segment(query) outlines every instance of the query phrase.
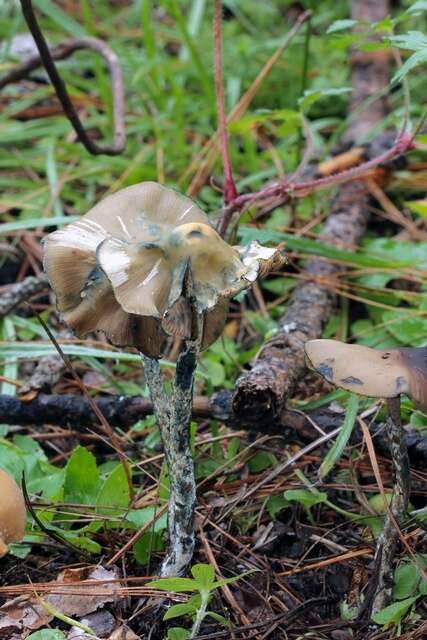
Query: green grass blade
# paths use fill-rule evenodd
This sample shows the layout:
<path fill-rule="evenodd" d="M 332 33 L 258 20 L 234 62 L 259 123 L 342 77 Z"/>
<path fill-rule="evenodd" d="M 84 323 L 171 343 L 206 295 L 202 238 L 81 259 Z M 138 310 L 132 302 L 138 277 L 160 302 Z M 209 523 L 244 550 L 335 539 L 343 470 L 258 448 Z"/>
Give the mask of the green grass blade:
<path fill-rule="evenodd" d="M 77 221 L 80 216 L 55 216 L 53 217 L 47 217 L 21 220 L 9 223 L 0 224 L 0 235 L 22 230 L 28 230 L 40 227 L 55 226 L 59 226 Z"/>
<path fill-rule="evenodd" d="M 349 399 L 345 418 L 341 430 L 332 446 L 329 450 L 320 467 L 319 472 L 319 477 L 322 481 L 332 469 L 340 458 L 349 439 L 352 432 L 358 411 L 359 405 L 359 399 L 357 395 L 352 394 Z"/>
<path fill-rule="evenodd" d="M 315 255 L 329 259 L 356 265 L 374 268 L 392 269 L 405 268 L 417 264 L 411 261 L 400 261 L 392 260 L 379 256 L 369 255 L 359 252 L 357 253 L 337 248 L 317 240 L 295 236 L 291 234 L 267 229 L 257 229 L 253 227 L 241 227 L 239 230 L 239 235 L 244 244 L 256 239 L 261 243 L 276 242 L 274 243 L 285 242 L 287 249 L 311 255 Z"/>

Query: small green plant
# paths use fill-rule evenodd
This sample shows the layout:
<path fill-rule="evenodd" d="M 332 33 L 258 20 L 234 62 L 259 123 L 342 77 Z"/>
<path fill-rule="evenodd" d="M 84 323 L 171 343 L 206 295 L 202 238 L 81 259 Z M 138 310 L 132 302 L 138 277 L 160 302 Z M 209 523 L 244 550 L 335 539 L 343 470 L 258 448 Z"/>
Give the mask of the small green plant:
<path fill-rule="evenodd" d="M 197 635 L 204 619 L 209 616 L 221 624 L 228 626 L 228 620 L 218 613 L 208 610 L 208 605 L 214 591 L 220 587 L 235 582 L 252 571 L 228 578 L 216 580 L 213 566 L 208 564 L 196 564 L 191 569 L 192 578 L 182 578 L 178 577 L 164 578 L 148 583 L 147 586 L 170 592 L 188 592 L 193 594 L 187 602 L 174 605 L 169 608 L 162 619 L 168 620 L 185 615 L 191 616 L 193 620 L 193 625 L 190 631 L 182 627 L 175 627 L 168 630 L 167 640 L 185 640 L 193 638 Z"/>
<path fill-rule="evenodd" d="M 393 602 L 381 610 L 376 613 L 373 617 L 374 622 L 387 628 L 393 625 L 398 626 L 398 635 L 400 635 L 400 629 L 402 621 L 420 596 L 426 596 L 427 592 L 427 583 L 421 575 L 419 569 L 414 562 L 404 560 L 396 570 L 394 576 Z M 416 558 L 419 565 L 424 568 L 427 566 L 427 558 L 425 554 L 417 554 Z"/>

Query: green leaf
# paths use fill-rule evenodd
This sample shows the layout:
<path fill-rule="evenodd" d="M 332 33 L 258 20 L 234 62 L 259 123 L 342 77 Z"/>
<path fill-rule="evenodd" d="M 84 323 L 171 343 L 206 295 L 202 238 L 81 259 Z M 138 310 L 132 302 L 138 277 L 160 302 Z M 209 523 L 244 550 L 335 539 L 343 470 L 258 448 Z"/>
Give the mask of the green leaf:
<path fill-rule="evenodd" d="M 144 566 L 149 563 L 152 553 L 162 551 L 165 549 L 165 544 L 163 538 L 163 533 L 154 531 L 150 529 L 144 532 L 138 539 L 133 546 L 133 552 L 137 563 Z"/>
<path fill-rule="evenodd" d="M 65 636 L 63 632 L 59 630 L 53 629 L 44 629 L 31 634 L 27 636 L 27 640 L 65 640 Z"/>
<path fill-rule="evenodd" d="M 176 592 L 176 593 L 183 592 L 193 592 L 198 590 L 197 581 L 193 579 L 189 578 L 172 577 L 170 578 L 163 578 L 147 583 L 146 586 L 158 589 L 165 591 Z"/>
<path fill-rule="evenodd" d="M 58 532 L 63 537 L 76 546 L 89 552 L 93 554 L 100 554 L 102 550 L 101 545 L 87 536 L 82 535 L 78 535 L 75 531 L 59 530 L 58 528 L 55 528 Z M 99 524 L 95 523 L 97 525 Z"/>
<path fill-rule="evenodd" d="M 419 31 L 409 31 L 408 33 L 389 37 L 390 42 L 394 45 L 404 49 L 408 49 L 414 51 L 414 52 L 396 72 L 391 81 L 392 84 L 398 82 L 410 71 L 420 64 L 427 62 L 427 36 L 423 33 Z"/>
<path fill-rule="evenodd" d="M 427 10 L 427 0 L 418 0 L 412 4 L 406 11 L 406 13 L 413 15 L 417 15 Z"/>
<path fill-rule="evenodd" d="M 352 394 L 347 405 L 346 415 L 340 432 L 337 437 L 334 443 L 329 450 L 322 463 L 319 470 L 319 477 L 322 481 L 332 469 L 340 458 L 347 444 L 352 432 L 357 415 L 359 404 L 359 400 L 356 395 Z"/>
<path fill-rule="evenodd" d="M 163 616 L 163 620 L 169 620 L 180 616 L 187 615 L 191 615 L 197 612 L 197 607 L 190 601 L 186 602 L 188 603 L 177 604 L 170 607 Z"/>
<path fill-rule="evenodd" d="M 385 625 L 398 624 L 406 614 L 410 608 L 416 601 L 418 596 L 414 596 L 397 602 L 395 602 L 373 615 L 374 622 L 378 624 Z"/>
<path fill-rule="evenodd" d="M 239 575 L 219 580 L 214 582 L 211 589 L 215 589 L 221 587 L 225 585 L 231 584 L 241 579 L 246 576 L 256 572 L 260 570 L 257 569 L 252 569 L 254 570 L 247 571 Z"/>
<path fill-rule="evenodd" d="M 159 508 L 151 507 L 152 506 L 139 509 L 130 510 L 125 519 L 131 523 L 138 529 L 149 523 L 159 510 Z M 167 513 L 164 513 L 154 521 L 153 526 L 153 531 L 160 532 L 166 529 L 167 525 Z"/>
<path fill-rule="evenodd" d="M 289 507 L 289 501 L 282 496 L 278 495 L 273 495 L 268 498 L 267 505 L 267 510 L 271 518 L 275 520 L 278 513 L 280 513 L 284 508 Z"/>
<path fill-rule="evenodd" d="M 14 556 L 20 559 L 24 559 L 30 554 L 32 549 L 31 545 L 28 544 L 10 543 L 8 545 L 9 553 Z"/>
<path fill-rule="evenodd" d="M 392 44 L 401 48 L 416 51 L 421 51 L 427 47 L 427 35 L 422 32 L 418 31 L 412 31 L 406 32 L 408 33 L 388 37 Z"/>
<path fill-rule="evenodd" d="M 413 562 L 403 562 L 396 570 L 394 576 L 394 586 L 393 595 L 396 600 L 401 600 L 412 596 L 415 594 L 421 578 L 418 569 Z"/>
<path fill-rule="evenodd" d="M 425 50 L 417 52 L 411 55 L 405 62 L 398 70 L 394 75 L 391 80 L 391 84 L 394 84 L 402 80 L 408 73 L 419 65 L 427 62 L 427 47 Z"/>
<path fill-rule="evenodd" d="M 297 489 L 295 490 L 288 490 L 284 492 L 284 496 L 287 500 L 291 501 L 295 501 L 300 503 L 306 508 L 310 508 L 315 505 L 326 501 L 328 497 L 326 492 L 320 492 L 316 490 L 302 489 Z"/>
<path fill-rule="evenodd" d="M 375 494 L 369 498 L 368 502 L 370 506 L 374 512 L 380 515 L 385 514 L 387 510 L 384 502 L 384 498 L 382 494 L 378 493 L 379 494 Z M 385 499 L 390 506 L 392 500 L 393 494 L 389 491 L 385 493 Z"/>
<path fill-rule="evenodd" d="M 268 316 L 263 316 L 255 312 L 247 311 L 244 315 L 249 321 L 252 327 L 265 338 L 269 333 L 273 331 L 277 331 L 277 323 Z"/>
<path fill-rule="evenodd" d="M 347 88 L 334 88 L 318 90 L 306 90 L 303 95 L 298 101 L 299 106 L 301 111 L 306 111 L 317 101 L 325 97 L 329 97 L 342 95 L 350 92 L 353 90 L 351 88 Z"/>
<path fill-rule="evenodd" d="M 215 571 L 213 566 L 209 564 L 197 564 L 191 567 L 191 572 L 194 578 L 198 583 L 201 588 L 205 590 L 210 590 L 212 585 L 215 580 Z"/>
<path fill-rule="evenodd" d="M 120 515 L 128 508 L 130 500 L 130 491 L 125 471 L 121 463 L 108 476 L 101 486 L 96 501 L 97 513 L 109 516 L 117 514 Z"/>
<path fill-rule="evenodd" d="M 212 359 L 207 356 L 205 356 L 202 360 L 200 365 L 205 377 L 209 380 L 213 387 L 219 387 L 223 386 L 226 376 L 225 370 L 222 364 Z"/>
<path fill-rule="evenodd" d="M 228 627 L 230 624 L 228 620 L 223 616 L 215 612 L 211 611 L 207 611 L 205 616 L 209 616 L 221 624 Z"/>
<path fill-rule="evenodd" d="M 326 32 L 327 34 L 334 33 L 340 31 L 346 30 L 352 28 L 356 23 L 357 25 L 357 20 L 347 19 L 343 19 L 341 20 L 337 20 L 332 23 L 329 27 Z"/>
<path fill-rule="evenodd" d="M 71 503 L 94 504 L 97 496 L 99 479 L 99 472 L 95 457 L 89 450 L 79 445 L 73 452 L 65 468 L 64 493 L 64 500 Z"/>
<path fill-rule="evenodd" d="M 277 462 L 277 458 L 272 453 L 265 451 L 260 451 L 248 461 L 248 468 L 251 473 L 257 473 L 269 468 L 276 466 Z"/>
<path fill-rule="evenodd" d="M 288 250 L 296 251 L 310 255 L 315 255 L 360 266 L 379 268 L 404 268 L 410 266 L 420 266 L 421 256 L 423 251 L 424 262 L 427 262 L 425 249 L 427 242 L 418 243 L 400 242 L 387 239 L 379 239 L 379 242 L 373 241 L 367 244 L 368 250 L 353 252 L 337 248 L 319 241 L 306 238 L 297 237 L 291 234 L 267 229 L 260 229 L 252 227 L 240 226 L 239 235 L 243 244 L 248 243 L 252 240 L 257 240 L 261 243 L 278 243 L 284 241 Z M 406 249 L 405 245 L 411 246 L 405 254 L 399 253 L 396 249 L 400 244 Z M 419 246 L 419 250 L 413 248 Z M 393 243 L 392 248 L 389 243 Z"/>
<path fill-rule="evenodd" d="M 168 630 L 167 639 L 168 640 L 188 640 L 190 636 L 190 632 L 187 630 L 183 628 L 179 627 L 173 627 Z"/>
<path fill-rule="evenodd" d="M 402 345 L 406 346 L 423 347 L 427 346 L 427 317 L 420 316 L 406 317 L 395 311 L 384 311 L 383 318 L 387 331 L 398 340 Z"/>
<path fill-rule="evenodd" d="M 421 200 L 417 200 L 407 201 L 403 203 L 414 212 L 420 215 L 425 218 L 427 218 L 427 199 L 423 199 Z"/>
<path fill-rule="evenodd" d="M 412 266 L 421 269 L 427 270 L 427 242 L 423 241 L 417 242 L 399 241 L 383 237 L 381 238 L 368 239 L 363 242 L 363 249 L 366 254 L 373 255 L 385 261 L 382 265 L 388 268 L 398 268 L 401 266 Z"/>

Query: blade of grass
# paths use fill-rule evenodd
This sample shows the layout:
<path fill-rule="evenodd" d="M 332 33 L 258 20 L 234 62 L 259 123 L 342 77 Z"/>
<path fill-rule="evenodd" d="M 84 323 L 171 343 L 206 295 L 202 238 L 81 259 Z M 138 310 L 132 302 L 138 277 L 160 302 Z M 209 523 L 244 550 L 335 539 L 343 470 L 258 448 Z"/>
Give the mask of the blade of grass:
<path fill-rule="evenodd" d="M 56 216 L 48 218 L 37 218 L 24 220 L 20 220 L 15 222 L 0 224 L 0 235 L 22 230 L 28 230 L 42 227 L 55 226 L 59 226 L 77 221 L 80 216 Z"/>
<path fill-rule="evenodd" d="M 320 467 L 319 472 L 319 479 L 322 480 L 327 476 L 340 458 L 349 439 L 352 432 L 357 415 L 359 406 L 359 399 L 356 395 L 352 394 L 349 399 L 346 413 L 340 433 L 332 446 L 329 450 Z"/>
<path fill-rule="evenodd" d="M 279 243 L 285 241 L 287 249 L 298 251 L 311 255 L 315 255 L 334 260 L 367 267 L 390 269 L 402 268 L 416 266 L 419 262 L 405 261 L 399 261 L 387 259 L 380 256 L 368 255 L 361 253 L 357 253 L 346 250 L 340 249 L 313 239 L 297 237 L 291 234 L 267 229 L 258 229 L 254 227 L 239 227 L 239 237 L 245 244 L 255 239 L 262 243 L 266 243 L 270 242 Z"/>
<path fill-rule="evenodd" d="M 27 359 L 38 359 L 45 356 L 57 354 L 57 352 L 53 344 L 46 342 L 33 341 L 33 342 L 5 342 L 0 342 L 0 360 Z M 87 357 L 91 357 L 113 359 L 123 362 L 130 362 L 141 363 L 141 356 L 138 354 L 80 345 L 62 343 L 61 348 L 64 354 L 70 356 L 74 356 L 82 358 Z M 174 368 L 176 363 L 165 360 L 160 360 L 161 365 Z M 209 379 L 209 375 L 198 370 L 197 375 L 202 378 Z"/>
<path fill-rule="evenodd" d="M 191 59 L 198 73 L 200 81 L 209 104 L 214 104 L 215 97 L 214 94 L 211 80 L 207 74 L 205 68 L 202 64 L 200 54 L 197 50 L 192 37 L 188 30 L 187 25 L 177 0 L 168 0 L 167 4 L 175 19 L 183 40 L 190 54 Z"/>

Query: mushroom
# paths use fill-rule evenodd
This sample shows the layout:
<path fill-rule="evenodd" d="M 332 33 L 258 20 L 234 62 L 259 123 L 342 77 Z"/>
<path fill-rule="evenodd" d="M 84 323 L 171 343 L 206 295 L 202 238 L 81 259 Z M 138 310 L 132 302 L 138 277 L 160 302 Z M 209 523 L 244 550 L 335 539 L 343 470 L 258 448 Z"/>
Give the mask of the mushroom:
<path fill-rule="evenodd" d="M 22 492 L 12 477 L 0 468 L 0 558 L 4 556 L 8 551 L 8 543 L 14 543 L 21 542 L 24 536 L 26 521 L 26 508 Z"/>
<path fill-rule="evenodd" d="M 400 414 L 400 397 L 402 393 L 408 395 L 419 409 L 427 413 L 427 348 L 407 348 L 375 349 L 360 345 L 348 344 L 333 340 L 319 339 L 305 342 L 305 350 L 309 363 L 327 380 L 338 387 L 362 395 L 386 399 L 389 411 L 389 429 L 390 447 L 394 470 L 395 482 L 393 499 L 377 544 L 376 561 L 378 568 L 378 579 L 372 594 L 370 606 L 372 616 L 389 603 L 392 593 L 392 565 L 399 534 L 396 528 L 396 521 L 401 522 L 406 515 L 410 493 L 410 480 L 409 461 Z"/>
<path fill-rule="evenodd" d="M 207 216 L 192 200 L 176 191 L 153 182 L 145 182 L 122 190 L 100 202 L 78 221 L 49 235 L 44 242 L 44 266 L 57 299 L 57 306 L 67 324 L 81 337 L 93 331 L 101 331 L 116 346 L 135 346 L 143 355 L 145 373 L 161 434 L 171 482 L 169 509 L 169 550 L 161 570 L 162 576 L 182 574 L 191 560 L 194 544 L 193 519 L 195 499 L 195 485 L 193 463 L 189 445 L 188 431 L 191 415 L 193 384 L 198 352 L 218 338 L 226 321 L 229 299 L 286 261 L 278 249 L 262 247 L 255 241 L 244 247 L 231 246 L 223 240 L 211 225 Z M 174 384 L 171 393 L 167 392 L 158 359 L 164 351 L 168 335 L 182 338 L 182 346 L 177 360 Z"/>
<path fill-rule="evenodd" d="M 122 190 L 104 199 L 78 221 L 50 234 L 44 242 L 44 267 L 56 295 L 58 308 L 64 320 L 78 336 L 83 337 L 92 331 L 102 331 L 115 346 L 133 346 L 150 357 L 160 357 L 168 334 L 188 339 L 190 332 L 190 315 L 188 302 L 183 294 L 185 275 L 190 268 L 193 282 L 193 295 L 197 312 L 204 314 L 203 334 L 200 347 L 207 348 L 221 334 L 227 315 L 229 298 L 252 284 L 260 271 L 272 269 L 280 258 L 276 250 L 262 247 L 255 242 L 246 247 L 230 247 L 210 225 L 206 214 L 190 199 L 171 189 L 153 182 L 145 182 Z"/>

